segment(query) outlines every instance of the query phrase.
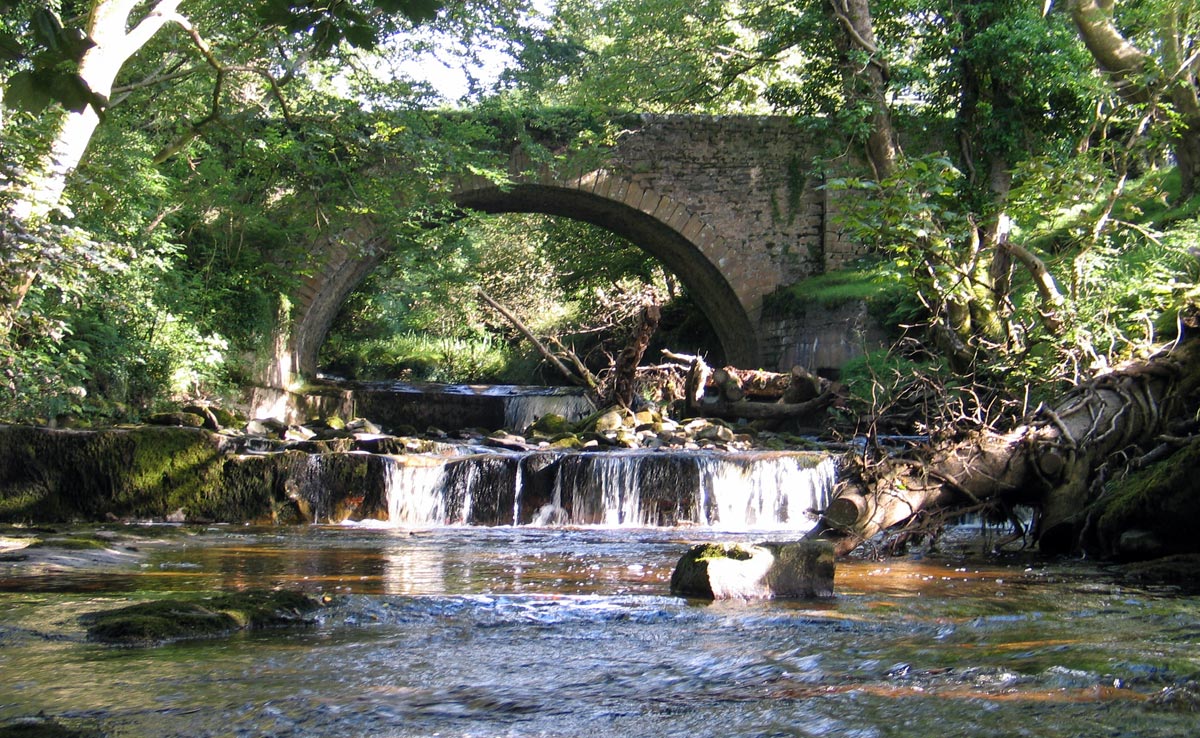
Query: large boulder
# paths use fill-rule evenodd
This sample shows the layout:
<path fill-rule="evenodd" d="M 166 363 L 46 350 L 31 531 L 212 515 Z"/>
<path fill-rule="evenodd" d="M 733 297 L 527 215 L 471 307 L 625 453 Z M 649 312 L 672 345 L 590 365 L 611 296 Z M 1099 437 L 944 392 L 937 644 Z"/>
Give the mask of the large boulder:
<path fill-rule="evenodd" d="M 758 599 L 832 597 L 835 565 L 832 545 L 823 541 L 799 541 L 797 542 L 749 544 L 725 543 L 708 543 L 694 546 L 681 557 L 671 577 L 671 590 L 673 594 L 711 599 Z"/>

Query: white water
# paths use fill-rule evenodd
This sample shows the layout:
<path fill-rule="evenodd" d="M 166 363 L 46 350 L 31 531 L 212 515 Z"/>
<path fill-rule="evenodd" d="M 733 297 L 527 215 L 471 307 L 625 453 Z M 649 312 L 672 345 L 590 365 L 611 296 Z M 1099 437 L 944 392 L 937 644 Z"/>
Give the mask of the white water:
<path fill-rule="evenodd" d="M 446 497 L 444 493 L 446 473 L 444 463 L 437 459 L 419 456 L 388 457 L 385 490 L 389 520 L 394 525 L 406 527 L 432 527 L 447 524 Z"/>
<path fill-rule="evenodd" d="M 702 461 L 701 489 L 708 503 L 702 509 L 716 509 L 715 520 L 700 519 L 704 524 L 729 530 L 742 530 L 768 528 L 783 528 L 791 530 L 809 530 L 817 520 L 813 511 L 825 509 L 835 481 L 835 465 L 832 459 L 825 459 L 813 467 L 806 458 L 792 455 L 777 455 L 759 458 L 707 459 Z"/>
<path fill-rule="evenodd" d="M 573 394 L 550 394 L 546 395 L 526 394 L 505 398 L 505 428 L 513 429 L 520 433 L 539 418 L 552 413 L 563 417 L 570 422 L 576 422 L 595 411 L 595 407 L 586 396 Z"/>
<path fill-rule="evenodd" d="M 804 532 L 816 522 L 811 511 L 825 508 L 834 482 L 834 464 L 831 458 L 814 459 L 812 454 L 767 452 L 753 453 L 656 453 L 617 451 L 561 455 L 554 463 L 552 488 L 539 499 L 527 486 L 524 464 L 512 465 L 512 523 L 588 525 L 637 527 L 677 524 L 701 525 L 724 530 L 781 529 Z M 496 483 L 481 472 L 486 455 L 475 460 L 412 456 L 389 458 L 385 488 L 390 524 L 405 527 L 433 527 L 477 522 L 472 507 L 483 485 Z M 446 463 L 467 464 L 453 476 L 445 472 Z M 448 516 L 451 500 L 455 500 L 453 520 Z"/>

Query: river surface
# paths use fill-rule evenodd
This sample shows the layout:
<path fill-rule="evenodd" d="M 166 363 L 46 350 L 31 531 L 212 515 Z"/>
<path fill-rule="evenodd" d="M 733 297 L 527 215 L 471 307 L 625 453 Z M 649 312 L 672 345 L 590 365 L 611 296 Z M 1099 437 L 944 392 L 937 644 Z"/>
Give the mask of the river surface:
<path fill-rule="evenodd" d="M 966 554 L 839 562 L 833 600 L 712 604 L 669 596 L 667 583 L 675 562 L 691 543 L 707 540 L 783 540 L 788 534 L 721 533 L 699 528 L 622 528 L 452 527 L 424 530 L 346 526 L 263 528 L 142 529 L 135 563 L 102 571 L 52 571 L 31 566 L 0 568 L 0 726 L 40 714 L 111 736 L 839 736 L 1200 736 L 1200 715 L 1161 704 L 1200 672 L 1200 596 L 1124 584 L 1114 571 L 1087 563 L 985 558 Z M 274 587 L 296 588 L 332 599 L 313 628 L 122 650 L 87 641 L 77 619 L 81 613 L 190 592 Z"/>

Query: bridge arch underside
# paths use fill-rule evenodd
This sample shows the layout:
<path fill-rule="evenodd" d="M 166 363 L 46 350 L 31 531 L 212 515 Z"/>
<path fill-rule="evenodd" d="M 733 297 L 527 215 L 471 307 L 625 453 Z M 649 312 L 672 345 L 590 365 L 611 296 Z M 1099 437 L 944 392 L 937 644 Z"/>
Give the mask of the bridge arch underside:
<path fill-rule="evenodd" d="M 693 243 L 672 227 L 648 214 L 629 205 L 572 188 L 535 184 L 520 184 L 505 188 L 482 188 L 461 193 L 454 199 L 462 207 L 489 214 L 512 213 L 536 213 L 571 218 L 603 228 L 624 238 L 656 258 L 686 287 L 693 300 L 711 324 L 724 351 L 726 361 L 739 366 L 757 366 L 758 358 L 757 331 L 739 297 L 719 269 Z"/>
<path fill-rule="evenodd" d="M 716 266 L 695 245 L 674 228 L 626 204 L 570 188 L 525 184 L 502 189 L 490 187 L 462 192 L 454 199 L 461 208 L 487 213 L 537 213 L 571 218 L 596 225 L 622 236 L 661 261 L 685 287 L 714 330 L 729 363 L 741 366 L 758 366 L 757 333 L 750 318 L 734 290 Z M 323 267 L 296 295 L 296 319 L 289 332 L 287 364 L 302 376 L 316 376 L 319 351 L 343 303 L 385 257 L 390 244 L 365 220 L 341 234 L 335 241 L 356 244 L 356 249 L 327 244 L 317 247 L 330 253 Z M 264 380 L 267 386 L 287 387 L 289 371 L 282 369 Z"/>

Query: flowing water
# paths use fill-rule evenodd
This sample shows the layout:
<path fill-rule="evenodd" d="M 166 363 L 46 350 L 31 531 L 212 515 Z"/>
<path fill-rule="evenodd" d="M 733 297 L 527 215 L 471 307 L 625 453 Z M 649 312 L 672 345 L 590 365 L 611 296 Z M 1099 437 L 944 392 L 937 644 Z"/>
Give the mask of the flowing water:
<path fill-rule="evenodd" d="M 442 466 L 413 467 L 392 481 L 390 522 L 266 528 L 231 526 L 114 529 L 114 547 L 140 559 L 119 567 L 66 570 L 0 564 L 0 725 L 42 714 L 110 736 L 788 736 L 1196 736 L 1200 716 L 1162 704 L 1200 674 L 1200 598 L 1169 589 L 1138 587 L 1091 563 L 980 558 L 965 543 L 938 557 L 839 562 L 832 600 L 708 603 L 669 596 L 668 581 L 674 564 L 691 543 L 712 540 L 784 540 L 799 537 L 808 520 L 794 509 L 814 502 L 788 499 L 772 479 L 783 470 L 723 468 L 702 485 L 706 496 L 692 523 L 645 528 L 645 495 L 629 503 L 629 469 L 614 461 L 609 481 L 591 468 L 575 483 L 562 471 L 555 489 L 595 520 L 593 525 L 448 525 Z M 87 641 L 77 618 L 81 613 L 185 593 L 272 587 L 295 588 L 330 599 L 310 629 L 245 634 L 148 648 L 118 649 Z"/>

